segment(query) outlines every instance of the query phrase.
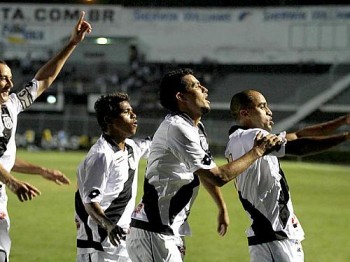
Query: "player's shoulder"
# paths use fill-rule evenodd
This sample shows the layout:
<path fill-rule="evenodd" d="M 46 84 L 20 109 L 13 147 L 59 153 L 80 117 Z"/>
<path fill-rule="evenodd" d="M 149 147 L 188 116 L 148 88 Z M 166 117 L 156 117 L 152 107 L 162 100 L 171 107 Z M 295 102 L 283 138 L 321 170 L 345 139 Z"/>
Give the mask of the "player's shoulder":
<path fill-rule="evenodd" d="M 174 115 L 169 118 L 167 129 L 168 133 L 173 134 L 176 136 L 179 133 L 183 133 L 192 132 L 197 129 L 193 124 L 193 120 L 189 118 L 189 117 L 185 115 L 177 114 L 178 115 Z"/>
<path fill-rule="evenodd" d="M 264 135 L 268 134 L 269 133 L 265 130 L 260 128 L 247 128 L 236 126 L 238 127 L 232 127 L 229 132 L 231 138 L 232 137 L 238 137 L 251 136 L 255 136 L 259 133 L 261 133 Z"/>
<path fill-rule="evenodd" d="M 130 146 L 134 149 L 138 148 L 139 147 L 137 141 L 139 139 L 133 138 L 126 138 L 125 141 L 126 144 Z"/>
<path fill-rule="evenodd" d="M 107 141 L 101 136 L 97 140 L 91 147 L 87 155 L 87 157 L 92 157 L 92 156 L 96 158 L 99 157 L 105 157 L 106 154 L 111 151 L 111 149 Z"/>

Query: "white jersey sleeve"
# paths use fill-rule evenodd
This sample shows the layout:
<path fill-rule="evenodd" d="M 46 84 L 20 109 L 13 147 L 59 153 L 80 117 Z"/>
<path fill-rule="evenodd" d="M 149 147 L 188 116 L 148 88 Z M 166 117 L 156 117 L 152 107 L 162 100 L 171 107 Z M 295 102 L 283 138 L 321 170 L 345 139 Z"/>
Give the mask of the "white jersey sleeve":
<path fill-rule="evenodd" d="M 107 160 L 105 154 L 101 153 L 90 154 L 85 160 L 85 164 L 84 166 L 85 170 L 81 173 L 85 176 L 81 178 L 82 185 L 79 187 L 84 190 L 81 192 L 82 198 L 83 203 L 90 203 L 95 202 L 99 203 L 102 199 L 106 181 L 107 164 Z"/>
<path fill-rule="evenodd" d="M 139 150 L 139 154 L 141 158 L 148 159 L 148 158 L 150 151 L 151 142 L 152 142 L 151 138 L 142 139 L 136 138 L 133 139 L 133 140 L 136 145 L 137 150 Z"/>
<path fill-rule="evenodd" d="M 3 166 L 9 173 L 12 168 L 15 162 L 16 154 L 16 145 L 15 138 L 18 118 L 18 114 L 30 106 L 37 97 L 38 81 L 34 79 L 26 85 L 23 89 L 16 93 L 11 93 L 7 102 L 6 101 L 1 111 L 6 110 L 1 113 L 0 130 L 0 149 L 1 153 L 0 162 Z"/>
<path fill-rule="evenodd" d="M 198 131 L 195 133 L 185 125 L 169 125 L 169 135 L 168 137 L 169 147 L 172 152 L 180 161 L 186 165 L 186 169 L 190 172 L 194 172 L 199 169 L 210 169 L 216 166 L 215 162 L 213 160 L 203 148 L 209 147 L 207 145 L 203 145 L 204 140 L 201 141 Z"/>
<path fill-rule="evenodd" d="M 13 96 L 10 97 L 11 101 L 15 104 L 16 104 L 15 108 L 17 109 L 17 114 L 26 109 L 31 105 L 32 105 L 36 98 L 37 98 L 37 94 L 39 83 L 35 78 L 31 82 L 27 83 L 23 89 L 18 92 Z"/>
<path fill-rule="evenodd" d="M 248 130 L 238 129 L 237 131 L 230 135 L 228 143 L 226 149 L 225 153 L 225 157 L 230 160 L 236 159 L 243 155 L 247 152 L 252 149 L 254 145 L 254 140 L 260 131 L 264 137 L 270 133 L 265 130 L 257 128 L 253 129 L 246 129 Z M 281 147 L 278 149 L 273 151 L 269 154 L 278 157 L 285 157 L 285 146 L 287 142 L 286 138 L 286 132 L 283 132 L 278 135 L 283 141 Z"/>

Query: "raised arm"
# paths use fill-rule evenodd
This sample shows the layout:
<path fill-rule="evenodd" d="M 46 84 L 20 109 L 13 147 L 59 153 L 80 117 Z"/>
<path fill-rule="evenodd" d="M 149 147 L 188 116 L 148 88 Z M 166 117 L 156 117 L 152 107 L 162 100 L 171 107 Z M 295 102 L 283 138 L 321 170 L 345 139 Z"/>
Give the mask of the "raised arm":
<path fill-rule="evenodd" d="M 61 70 L 65 63 L 76 47 L 85 37 L 86 33 L 90 33 L 92 29 L 90 24 L 84 20 L 85 13 L 82 11 L 78 22 L 74 28 L 68 43 L 64 46 L 62 50 L 53 57 L 43 66 L 39 69 L 34 78 L 39 81 L 39 85 L 38 96 L 42 94 L 45 90 L 49 88 Z"/>
<path fill-rule="evenodd" d="M 299 138 L 310 136 L 324 136 L 332 134 L 336 130 L 340 127 L 346 125 L 350 126 L 350 114 L 348 114 L 327 122 L 317 124 L 303 128 L 300 130 L 296 132 L 292 133 L 288 133 L 286 136 L 287 140 L 290 141 Z"/>
<path fill-rule="evenodd" d="M 44 178 L 54 182 L 59 185 L 66 184 L 70 184 L 70 180 L 60 171 L 55 169 L 51 169 L 31 163 L 17 157 L 16 158 L 15 163 L 13 167 L 12 171 L 20 173 L 29 174 L 40 175 Z"/>

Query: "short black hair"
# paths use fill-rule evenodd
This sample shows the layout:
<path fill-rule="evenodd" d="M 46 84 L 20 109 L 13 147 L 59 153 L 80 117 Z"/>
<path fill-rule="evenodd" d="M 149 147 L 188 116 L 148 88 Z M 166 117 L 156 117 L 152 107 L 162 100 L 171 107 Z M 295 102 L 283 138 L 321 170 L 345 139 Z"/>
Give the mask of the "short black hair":
<path fill-rule="evenodd" d="M 115 117 L 119 115 L 121 111 L 120 107 L 120 103 L 124 101 L 130 102 L 129 101 L 129 97 L 126 93 L 118 92 L 114 92 L 114 93 L 103 95 L 96 100 L 94 107 L 98 123 L 101 128 L 102 131 L 107 131 L 107 126 L 108 122 L 107 119 Z"/>
<path fill-rule="evenodd" d="M 235 120 L 239 120 L 240 110 L 250 107 L 253 103 L 253 98 L 251 94 L 254 92 L 258 92 L 258 91 L 251 89 L 247 90 L 245 90 L 241 92 L 237 93 L 232 97 L 230 105 L 230 111 Z"/>
<path fill-rule="evenodd" d="M 186 90 L 186 84 L 182 81 L 184 76 L 189 75 L 193 75 L 193 71 L 191 69 L 187 68 L 178 68 L 180 69 L 175 69 L 171 71 L 170 71 L 164 75 L 161 81 L 159 90 L 160 102 L 163 107 L 171 111 L 178 111 L 178 107 L 176 98 L 176 94 L 179 92 L 185 92 Z"/>

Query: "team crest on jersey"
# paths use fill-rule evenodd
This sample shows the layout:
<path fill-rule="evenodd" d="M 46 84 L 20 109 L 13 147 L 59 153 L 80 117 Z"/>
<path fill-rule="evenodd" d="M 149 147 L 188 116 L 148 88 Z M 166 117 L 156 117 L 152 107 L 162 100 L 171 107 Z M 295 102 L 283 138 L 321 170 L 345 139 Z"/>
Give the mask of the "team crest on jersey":
<path fill-rule="evenodd" d="M 8 129 L 12 129 L 13 127 L 13 123 L 11 117 L 7 115 L 3 115 L 2 118 L 3 123 L 5 128 Z"/>
<path fill-rule="evenodd" d="M 200 141 L 201 147 L 202 147 L 204 151 L 208 151 L 209 149 L 209 148 L 206 137 L 204 135 L 200 135 Z"/>

